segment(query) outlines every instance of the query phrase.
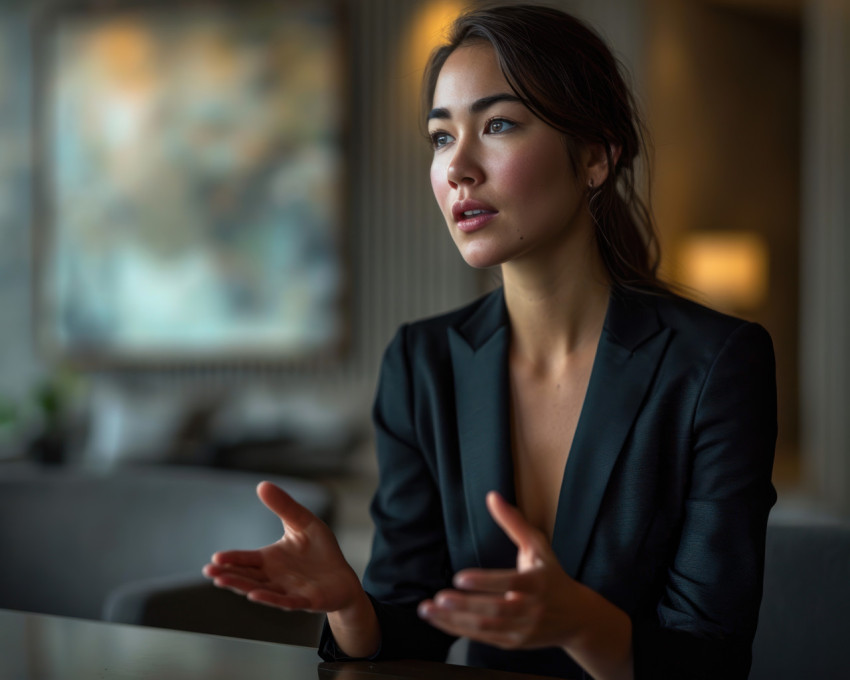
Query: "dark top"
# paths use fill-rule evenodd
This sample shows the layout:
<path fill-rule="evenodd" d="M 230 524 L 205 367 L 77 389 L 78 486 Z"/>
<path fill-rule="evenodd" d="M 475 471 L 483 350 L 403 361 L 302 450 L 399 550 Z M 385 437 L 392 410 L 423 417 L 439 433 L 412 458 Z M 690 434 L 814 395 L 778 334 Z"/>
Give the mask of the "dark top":
<path fill-rule="evenodd" d="M 616 291 L 611 296 L 583 407 L 565 469 L 551 546 L 565 571 L 627 612 L 632 621 L 636 678 L 746 678 L 762 589 L 766 521 L 776 497 L 771 478 L 777 424 L 774 357 L 770 337 L 761 326 L 726 316 L 674 295 L 655 295 Z M 371 508 L 376 534 L 363 585 L 374 601 L 382 629 L 382 646 L 374 658 L 444 659 L 452 639 L 416 617 L 416 604 L 451 584 L 452 574 L 467 567 L 502 568 L 515 566 L 516 548 L 488 515 L 484 495 L 493 488 L 514 502 L 509 409 L 509 324 L 501 289 L 457 311 L 401 327 L 385 353 L 373 414 L 381 480 Z M 584 677 L 582 671 L 563 650 L 506 651 L 472 642 L 469 651 L 469 664 L 566 677 Z M 344 658 L 326 627 L 319 652 L 327 659 Z"/>

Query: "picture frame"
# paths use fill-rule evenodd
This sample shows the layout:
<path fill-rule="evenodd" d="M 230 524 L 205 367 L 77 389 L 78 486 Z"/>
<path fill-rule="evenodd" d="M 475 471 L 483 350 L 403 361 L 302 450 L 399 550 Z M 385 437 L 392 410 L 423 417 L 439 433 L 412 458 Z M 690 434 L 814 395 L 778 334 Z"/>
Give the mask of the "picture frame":
<path fill-rule="evenodd" d="M 82 366 L 134 366 L 290 364 L 339 357 L 345 346 L 348 323 L 345 244 L 346 192 L 345 148 L 346 106 L 342 9 L 336 0 L 279 0 L 274 2 L 213 0 L 205 2 L 86 2 L 61 4 L 39 19 L 35 42 L 34 181 L 36 336 L 45 352 Z"/>

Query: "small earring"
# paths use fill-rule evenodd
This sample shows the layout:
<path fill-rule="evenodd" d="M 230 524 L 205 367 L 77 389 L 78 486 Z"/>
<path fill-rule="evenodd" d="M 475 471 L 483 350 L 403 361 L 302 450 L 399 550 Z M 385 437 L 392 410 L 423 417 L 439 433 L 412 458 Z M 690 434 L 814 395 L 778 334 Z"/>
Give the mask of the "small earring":
<path fill-rule="evenodd" d="M 588 188 L 592 191 L 594 187 L 594 183 L 592 178 L 591 178 L 588 183 Z"/>

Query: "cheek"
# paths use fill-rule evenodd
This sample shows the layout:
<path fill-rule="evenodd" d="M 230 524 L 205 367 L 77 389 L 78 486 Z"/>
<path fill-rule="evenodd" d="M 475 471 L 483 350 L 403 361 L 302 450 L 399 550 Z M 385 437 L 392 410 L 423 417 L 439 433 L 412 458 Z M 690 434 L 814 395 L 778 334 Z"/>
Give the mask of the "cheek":
<path fill-rule="evenodd" d="M 534 193 L 539 184 L 541 177 L 539 170 L 528 156 L 520 156 L 511 158 L 500 163 L 493 169 L 494 176 L 498 175 L 500 184 L 505 187 L 509 187 L 511 193 L 521 196 Z"/>
<path fill-rule="evenodd" d="M 494 173 L 498 173 L 502 186 L 509 187 L 511 192 L 519 196 L 531 197 L 540 194 L 549 194 L 553 191 L 553 187 L 557 187 L 559 191 L 567 188 L 565 182 L 568 178 L 564 172 L 563 164 L 555 162 L 550 148 L 543 148 L 512 156 L 497 165 L 494 169 Z"/>
<path fill-rule="evenodd" d="M 558 228 L 571 219 L 581 194 L 576 190 L 576 182 L 568 158 L 553 154 L 550 147 L 531 149 L 525 153 L 506 159 L 498 168 L 500 186 L 511 196 L 511 209 L 520 211 L 521 220 L 518 224 L 526 236 L 538 229 Z"/>
<path fill-rule="evenodd" d="M 446 170 L 436 163 L 432 163 L 430 172 L 430 176 L 432 191 L 439 206 L 443 211 L 445 208 L 445 202 L 450 188 L 446 179 Z"/>

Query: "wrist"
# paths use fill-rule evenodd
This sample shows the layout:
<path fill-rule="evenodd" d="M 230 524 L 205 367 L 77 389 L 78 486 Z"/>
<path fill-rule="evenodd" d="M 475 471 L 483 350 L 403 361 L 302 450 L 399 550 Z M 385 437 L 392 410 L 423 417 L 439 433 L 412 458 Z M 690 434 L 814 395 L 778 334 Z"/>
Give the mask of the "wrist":
<path fill-rule="evenodd" d="M 573 579 L 569 579 L 562 597 L 560 608 L 563 613 L 563 617 L 561 621 L 561 631 L 559 646 L 568 652 L 585 633 L 587 623 L 586 619 L 587 613 L 593 606 L 592 597 L 595 593 L 585 585 Z"/>
<path fill-rule="evenodd" d="M 348 628 L 356 626 L 365 619 L 367 619 L 374 614 L 374 609 L 370 599 L 358 582 L 356 591 L 345 605 L 339 609 L 328 613 L 328 617 L 332 616 L 339 621 L 340 624 Z"/>
<path fill-rule="evenodd" d="M 570 620 L 562 648 L 595 678 L 632 678 L 633 666 L 631 632 L 631 619 L 624 611 L 587 586 L 576 582 L 572 609 L 575 613 Z"/>
<path fill-rule="evenodd" d="M 328 613 L 328 621 L 338 647 L 347 655 L 354 658 L 364 658 L 369 657 L 376 653 L 380 646 L 381 635 L 378 620 L 371 600 L 361 586 L 358 593 L 349 604 L 342 608 Z"/>

